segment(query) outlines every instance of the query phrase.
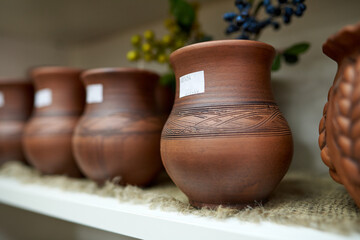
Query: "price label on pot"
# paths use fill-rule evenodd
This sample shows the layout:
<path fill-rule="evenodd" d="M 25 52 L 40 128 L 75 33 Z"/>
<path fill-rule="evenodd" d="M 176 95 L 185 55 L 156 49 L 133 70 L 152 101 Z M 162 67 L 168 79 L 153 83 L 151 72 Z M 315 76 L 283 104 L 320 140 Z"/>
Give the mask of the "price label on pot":
<path fill-rule="evenodd" d="M 103 85 L 101 84 L 90 84 L 92 85 L 88 85 L 86 89 L 87 94 L 86 97 L 86 101 L 88 104 L 95 103 L 99 103 L 103 102 Z"/>
<path fill-rule="evenodd" d="M 45 88 L 47 89 L 42 89 L 37 91 L 35 95 L 35 102 L 34 104 L 36 108 L 47 107 L 45 106 L 50 106 L 52 102 L 52 93 L 51 89 Z"/>
<path fill-rule="evenodd" d="M 181 98 L 190 95 L 192 95 L 206 92 L 205 91 L 205 86 L 204 71 L 197 71 L 199 72 L 194 72 L 180 77 L 180 86 L 179 97 Z"/>
<path fill-rule="evenodd" d="M 0 107 L 3 107 L 5 104 L 5 100 L 3 92 L 0 91 Z"/>

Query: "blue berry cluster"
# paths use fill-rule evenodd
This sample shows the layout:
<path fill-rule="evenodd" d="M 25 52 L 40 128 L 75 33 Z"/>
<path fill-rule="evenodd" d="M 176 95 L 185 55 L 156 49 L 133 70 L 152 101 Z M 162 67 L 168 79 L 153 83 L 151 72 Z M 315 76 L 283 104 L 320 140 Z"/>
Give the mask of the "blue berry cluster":
<path fill-rule="evenodd" d="M 281 18 L 284 24 L 289 24 L 291 21 L 293 16 L 297 17 L 301 17 L 306 9 L 305 0 L 275 0 L 276 2 L 274 5 L 272 0 L 263 0 L 259 1 L 249 0 L 235 0 L 235 5 L 239 11 L 239 13 L 229 12 L 224 14 L 223 19 L 230 24 L 229 25 L 226 30 L 226 34 L 231 34 L 235 32 L 240 32 L 240 35 L 236 38 L 241 39 L 256 39 L 261 31 L 268 26 L 272 26 L 276 30 L 280 28 L 280 23 L 279 19 Z M 267 16 L 265 19 L 260 20 L 256 18 L 258 13 L 263 7 Z"/>

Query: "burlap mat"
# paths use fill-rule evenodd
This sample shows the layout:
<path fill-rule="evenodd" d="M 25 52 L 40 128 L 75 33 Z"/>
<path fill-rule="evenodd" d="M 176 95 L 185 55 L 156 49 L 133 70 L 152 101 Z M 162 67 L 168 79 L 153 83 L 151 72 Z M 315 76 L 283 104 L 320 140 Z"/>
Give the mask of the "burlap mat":
<path fill-rule="evenodd" d="M 286 225 L 293 225 L 309 227 L 325 231 L 346 234 L 353 232 L 360 232 L 360 211 L 342 186 L 333 182 L 328 175 L 311 175 L 296 173 L 291 173 L 287 175 L 264 206 L 260 205 L 253 208 L 249 207 L 241 211 L 237 210 L 220 207 L 216 210 L 203 209 L 199 210 L 191 207 L 185 195 L 165 176 L 160 177 L 154 185 L 148 188 L 144 189 L 132 186 L 121 187 L 109 182 L 103 186 L 99 187 L 91 181 L 86 179 L 72 179 L 61 176 L 43 176 L 33 169 L 16 162 L 10 162 L 3 165 L 0 169 L 0 176 L 5 176 L 15 178 L 20 181 L 27 184 L 38 184 L 60 188 L 66 191 L 71 191 L 82 192 L 115 198 L 122 202 L 127 201 L 140 204 L 148 204 L 152 208 L 159 208 L 165 211 L 173 211 L 201 216 L 206 216 L 220 219 L 231 218 L 236 218 L 242 221 L 257 222 L 264 221 L 268 221 Z"/>

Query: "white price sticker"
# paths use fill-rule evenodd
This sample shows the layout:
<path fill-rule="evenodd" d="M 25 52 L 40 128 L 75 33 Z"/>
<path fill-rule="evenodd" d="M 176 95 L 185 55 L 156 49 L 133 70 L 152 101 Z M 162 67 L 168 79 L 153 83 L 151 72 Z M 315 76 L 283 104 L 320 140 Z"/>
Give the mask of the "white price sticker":
<path fill-rule="evenodd" d="M 52 92 L 51 90 L 46 88 L 47 89 L 42 89 L 37 91 L 35 95 L 35 107 L 38 108 L 49 106 L 52 104 Z"/>
<path fill-rule="evenodd" d="M 86 97 L 86 101 L 88 104 L 95 103 L 99 103 L 103 102 L 103 85 L 101 84 L 90 84 L 92 85 L 88 85 L 86 89 L 87 94 Z"/>
<path fill-rule="evenodd" d="M 190 95 L 192 95 L 206 92 L 205 91 L 205 86 L 204 71 L 197 71 L 199 72 L 194 72 L 180 77 L 180 88 L 179 97 L 181 98 Z"/>
<path fill-rule="evenodd" d="M 3 92 L 0 91 L 0 107 L 3 107 L 5 104 L 5 100 Z"/>

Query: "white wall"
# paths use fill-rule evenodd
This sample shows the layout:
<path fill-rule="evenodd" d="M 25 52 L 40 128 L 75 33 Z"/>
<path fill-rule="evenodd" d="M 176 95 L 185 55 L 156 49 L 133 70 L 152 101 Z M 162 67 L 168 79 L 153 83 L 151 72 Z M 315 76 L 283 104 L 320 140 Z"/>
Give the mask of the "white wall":
<path fill-rule="evenodd" d="M 310 51 L 303 56 L 299 64 L 291 67 L 283 66 L 281 70 L 273 74 L 273 87 L 276 98 L 292 129 L 295 143 L 295 153 L 291 169 L 296 169 L 320 171 L 328 171 L 321 160 L 317 142 L 318 134 L 318 124 L 322 115 L 322 109 L 326 99 L 328 89 L 332 83 L 336 68 L 336 64 L 322 53 L 321 46 L 328 37 L 339 30 L 342 26 L 360 21 L 360 1 L 356 0 L 349 1 L 321 0 L 311 1 L 306 1 L 308 8 L 304 16 L 298 19 L 294 19 L 291 25 L 282 27 L 280 31 L 276 32 L 271 29 L 267 29 L 259 40 L 272 44 L 277 48 L 284 48 L 300 41 L 309 41 L 312 45 Z M 131 28 L 127 31 L 79 45 L 70 47 L 69 60 L 72 65 L 84 67 L 121 66 L 137 66 L 125 60 L 126 53 L 131 47 L 129 40 L 133 34 L 141 33 L 147 29 L 154 29 L 158 35 L 164 34 L 164 28 L 161 20 L 153 23 L 146 23 L 142 26 Z M 221 15 L 227 11 L 236 11 L 232 0 L 223 0 L 203 4 L 200 10 L 200 21 L 205 31 L 211 34 L 217 39 L 223 39 L 227 37 L 223 34 L 226 25 L 222 20 Z M 166 69 L 155 64 L 151 64 L 144 67 L 162 72 Z"/>
<path fill-rule="evenodd" d="M 25 77 L 29 68 L 36 66 L 43 65 L 67 65 L 67 54 L 64 49 L 54 43 L 46 41 L 38 41 L 27 39 L 22 39 L 14 37 L 10 37 L 5 35 L 0 35 L 0 78 L 9 77 Z"/>

